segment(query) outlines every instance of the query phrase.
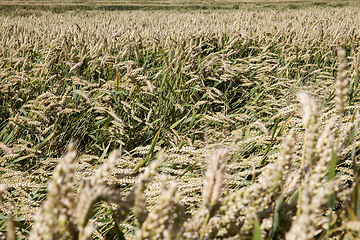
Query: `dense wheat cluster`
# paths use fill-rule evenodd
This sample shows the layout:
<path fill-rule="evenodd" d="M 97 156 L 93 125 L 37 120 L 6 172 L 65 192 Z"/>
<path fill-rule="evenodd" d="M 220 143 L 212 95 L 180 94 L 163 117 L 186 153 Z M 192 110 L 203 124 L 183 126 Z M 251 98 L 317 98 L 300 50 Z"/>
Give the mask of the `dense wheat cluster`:
<path fill-rule="evenodd" d="M 0 239 L 175 239 L 350 239 L 360 237 L 360 188 L 358 174 L 360 136 L 358 132 L 359 108 L 360 9 L 312 8 L 304 10 L 219 11 L 215 12 L 70 12 L 61 14 L 43 13 L 0 17 L 0 198 Z"/>

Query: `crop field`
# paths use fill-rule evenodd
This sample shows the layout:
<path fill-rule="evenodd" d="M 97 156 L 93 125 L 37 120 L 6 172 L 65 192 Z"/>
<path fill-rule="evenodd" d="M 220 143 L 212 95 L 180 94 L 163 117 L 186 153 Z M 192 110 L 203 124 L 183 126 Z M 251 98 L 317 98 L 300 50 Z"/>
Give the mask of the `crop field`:
<path fill-rule="evenodd" d="M 125 10 L 175 10 L 179 11 L 200 10 L 230 10 L 245 9 L 249 10 L 268 9 L 305 9 L 311 7 L 360 7 L 360 2 L 352 0 L 348 1 L 334 0 L 314 0 L 310 1 L 298 0 L 209 0 L 199 0 L 195 1 L 189 0 L 0 0 L 0 13 L 5 14 L 16 11 L 23 11 L 23 14 L 29 14 L 29 10 L 34 11 L 39 11 L 44 10 L 58 13 L 76 10 L 100 10 L 104 11 Z"/>
<path fill-rule="evenodd" d="M 271 239 L 360 239 L 360 154 L 359 113 L 360 11 L 355 2 L 316 4 L 305 2 L 305 7 L 294 7 L 300 1 L 274 1 L 272 7 L 244 1 L 234 8 L 232 2 L 224 3 L 225 8 L 182 11 L 173 10 L 119 11 L 80 10 L 57 12 L 34 9 L 17 9 L 0 16 L 0 239 Z M 33 1 L 26 4 L 50 3 L 54 1 Z M 90 1 L 65 1 L 69 5 Z M 243 9 L 242 4 L 255 4 Z"/>

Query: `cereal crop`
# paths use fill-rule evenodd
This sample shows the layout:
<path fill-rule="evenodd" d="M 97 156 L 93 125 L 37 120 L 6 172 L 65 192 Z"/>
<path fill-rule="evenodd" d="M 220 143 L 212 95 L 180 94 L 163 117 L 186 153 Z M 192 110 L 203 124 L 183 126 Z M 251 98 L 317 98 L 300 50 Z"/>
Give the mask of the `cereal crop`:
<path fill-rule="evenodd" d="M 290 239 L 356 239 L 360 237 L 359 117 L 360 8 L 309 7 L 304 9 L 246 9 L 207 11 L 112 11 L 71 11 L 56 13 L 36 11 L 0 15 L 0 198 L 0 239 Z"/>

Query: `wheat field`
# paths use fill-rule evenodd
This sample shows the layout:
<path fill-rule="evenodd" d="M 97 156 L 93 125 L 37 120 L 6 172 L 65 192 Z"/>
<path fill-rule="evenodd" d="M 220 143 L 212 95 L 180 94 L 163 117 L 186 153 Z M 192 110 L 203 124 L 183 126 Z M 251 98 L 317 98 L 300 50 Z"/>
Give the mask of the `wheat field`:
<path fill-rule="evenodd" d="M 169 11 L 127 11 L 121 12 L 71 11 L 63 13 L 38 12 L 0 15 L 0 198 L 0 239 L 290 239 L 360 239 L 360 200 L 359 153 L 360 137 L 358 129 L 359 113 L 360 8 L 311 7 L 304 9 L 277 9 L 198 11 L 187 12 Z"/>

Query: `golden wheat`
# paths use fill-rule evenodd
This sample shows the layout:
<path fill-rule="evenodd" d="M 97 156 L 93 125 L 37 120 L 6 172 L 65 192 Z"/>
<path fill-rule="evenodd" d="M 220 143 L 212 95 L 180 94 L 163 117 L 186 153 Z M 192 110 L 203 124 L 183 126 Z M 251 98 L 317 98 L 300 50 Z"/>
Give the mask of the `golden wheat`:
<path fill-rule="evenodd" d="M 359 237 L 358 180 L 356 168 L 359 143 L 357 93 L 360 23 L 357 17 L 359 9 L 327 9 L 275 11 L 229 11 L 209 13 L 142 12 L 59 14 L 43 13 L 39 16 L 0 16 L 0 77 L 4 119 L 0 133 L 0 194 L 3 200 L 0 205 L 2 219 L 7 219 L 7 237 L 14 240 L 17 235 L 31 239 L 96 238 L 123 236 L 128 239 L 180 239 L 247 238 L 259 233 L 264 238 L 309 239 L 318 238 Z M 348 58 L 344 50 L 335 51 L 338 45 L 350 49 Z M 27 225 L 32 230 L 14 224 L 14 220 Z M 123 152 L 116 151 L 108 156 L 108 152 L 120 146 Z M 337 71 L 338 75 L 335 84 L 333 75 Z M 339 210 L 334 207 L 334 201 L 340 205 Z M 78 141 L 76 148 L 69 142 Z"/>

